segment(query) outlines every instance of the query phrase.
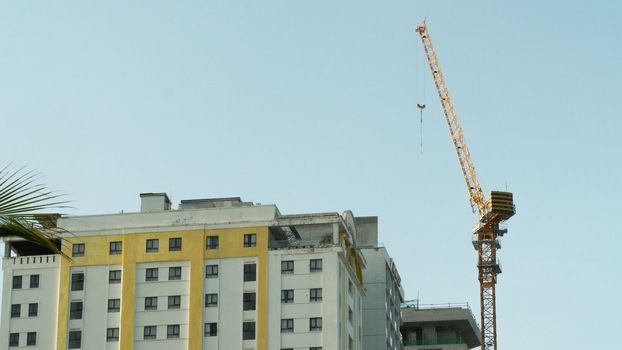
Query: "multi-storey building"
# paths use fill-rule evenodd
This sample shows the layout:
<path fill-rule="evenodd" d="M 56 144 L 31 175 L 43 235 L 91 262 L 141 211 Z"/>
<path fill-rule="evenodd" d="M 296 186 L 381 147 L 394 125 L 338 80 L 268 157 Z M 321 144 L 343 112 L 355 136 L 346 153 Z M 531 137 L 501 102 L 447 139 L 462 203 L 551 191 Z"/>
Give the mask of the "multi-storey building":
<path fill-rule="evenodd" d="M 362 350 L 362 307 L 364 258 L 357 247 L 357 230 L 351 212 L 295 215 L 282 215 L 275 205 L 257 205 L 232 198 L 182 201 L 178 210 L 172 210 L 168 195 L 161 193 L 141 194 L 141 211 L 137 213 L 64 217 L 58 219 L 57 226 L 65 230 L 58 242 L 67 257 L 60 256 L 20 239 L 5 239 L 0 349 L 18 348 L 111 350 L 116 349 L 231 349 Z"/>
<path fill-rule="evenodd" d="M 479 347 L 481 343 L 481 337 L 479 328 L 468 304 L 434 304 L 422 305 L 417 302 L 404 304 L 402 311 L 402 325 L 401 329 L 403 336 L 404 350 L 465 350 Z"/>
<path fill-rule="evenodd" d="M 355 221 L 357 229 L 357 241 L 368 267 L 364 270 L 363 279 L 365 284 L 366 292 L 363 298 L 363 350 L 398 350 L 402 349 L 402 339 L 400 331 L 401 322 L 400 307 L 404 300 L 404 292 L 401 285 L 401 279 L 393 260 L 389 255 L 386 248 L 378 245 L 378 217 L 356 217 Z"/>

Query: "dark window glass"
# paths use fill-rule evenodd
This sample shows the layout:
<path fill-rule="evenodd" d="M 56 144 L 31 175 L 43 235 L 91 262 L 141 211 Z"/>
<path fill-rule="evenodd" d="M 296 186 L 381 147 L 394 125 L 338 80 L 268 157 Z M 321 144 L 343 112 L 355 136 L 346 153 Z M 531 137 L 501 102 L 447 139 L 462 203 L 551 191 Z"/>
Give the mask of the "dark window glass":
<path fill-rule="evenodd" d="M 158 277 L 159 269 L 157 268 L 147 268 L 146 271 L 145 280 L 148 281 L 158 281 Z"/>
<path fill-rule="evenodd" d="M 119 339 L 119 328 L 107 328 L 106 337 L 106 341 L 109 342 L 117 342 Z"/>
<path fill-rule="evenodd" d="M 292 319 L 281 319 L 281 332 L 293 332 L 294 330 L 294 320 Z"/>
<path fill-rule="evenodd" d="M 27 341 L 26 345 L 29 346 L 33 346 L 37 344 L 37 333 L 35 332 L 27 332 Z"/>
<path fill-rule="evenodd" d="M 322 271 L 322 259 L 311 259 L 310 262 L 310 272 L 318 272 Z"/>
<path fill-rule="evenodd" d="M 72 330 L 74 331 L 69 331 L 68 342 L 68 349 L 77 349 L 81 348 L 81 331 L 79 330 Z"/>
<path fill-rule="evenodd" d="M 243 280 L 246 281 L 256 281 L 256 264 L 252 263 L 253 264 L 244 264 L 244 276 Z"/>
<path fill-rule="evenodd" d="M 71 291 L 82 291 L 84 288 L 84 273 L 74 273 L 72 274 L 71 285 Z"/>
<path fill-rule="evenodd" d="M 22 276 L 13 276 L 12 281 L 12 288 L 15 289 L 21 289 L 22 287 Z"/>
<path fill-rule="evenodd" d="M 108 299 L 108 312 L 119 312 L 120 310 L 120 299 Z"/>
<path fill-rule="evenodd" d="M 204 336 L 217 336 L 217 323 L 205 323 Z"/>
<path fill-rule="evenodd" d="M 243 340 L 251 340 L 255 339 L 255 322 L 243 322 L 243 334 L 242 336 Z"/>
<path fill-rule="evenodd" d="M 118 255 L 122 253 L 122 241 L 112 241 L 114 242 L 110 242 L 110 249 L 109 251 L 110 255 Z"/>
<path fill-rule="evenodd" d="M 85 252 L 85 244 L 83 243 L 74 243 L 72 246 L 72 257 L 80 257 L 84 256 Z"/>
<path fill-rule="evenodd" d="M 180 325 L 176 324 L 174 325 L 168 325 L 167 328 L 167 338 L 179 338 L 180 334 Z"/>
<path fill-rule="evenodd" d="M 173 238 L 169 238 L 169 251 L 177 251 L 181 250 L 182 246 L 182 238 L 180 237 L 177 237 Z"/>
<path fill-rule="evenodd" d="M 109 283 L 114 284 L 121 283 L 121 270 L 113 270 L 109 271 Z"/>
<path fill-rule="evenodd" d="M 322 319 L 321 317 L 317 317 L 315 318 L 310 318 L 310 331 L 318 331 L 322 330 Z"/>
<path fill-rule="evenodd" d="M 321 301 L 322 299 L 322 288 L 314 288 L 310 289 L 310 301 Z"/>
<path fill-rule="evenodd" d="M 169 280 L 180 280 L 182 275 L 182 268 L 180 267 L 169 267 Z"/>
<path fill-rule="evenodd" d="M 214 265 L 216 264 L 212 265 L 206 265 L 206 270 L 205 274 L 206 278 L 213 278 L 218 277 L 218 265 Z"/>
<path fill-rule="evenodd" d="M 281 302 L 284 303 L 293 303 L 294 301 L 294 290 L 290 289 L 288 290 L 282 290 L 281 293 Z"/>
<path fill-rule="evenodd" d="M 82 319 L 83 309 L 83 302 L 77 301 L 70 303 L 70 319 Z"/>
<path fill-rule="evenodd" d="M 168 299 L 168 308 L 171 309 L 179 309 L 180 307 L 181 302 L 181 298 L 178 294 L 177 296 L 169 296 Z"/>
<path fill-rule="evenodd" d="M 145 326 L 144 329 L 143 338 L 146 339 L 156 339 L 157 335 L 157 327 L 155 326 Z"/>
<path fill-rule="evenodd" d="M 158 302 L 158 298 L 156 297 L 146 297 L 144 306 L 145 310 L 157 310 Z"/>
<path fill-rule="evenodd" d="M 294 273 L 294 261 L 292 260 L 288 261 L 282 261 L 281 264 L 281 272 L 284 274 L 289 274 Z"/>
<path fill-rule="evenodd" d="M 256 293 L 252 292 L 248 292 L 250 293 L 243 293 L 243 310 L 255 310 L 256 308 Z"/>
<path fill-rule="evenodd" d="M 349 306 L 348 308 L 348 319 L 351 324 L 353 320 L 353 312 L 351 308 Z"/>
<path fill-rule="evenodd" d="M 146 252 L 158 252 L 159 248 L 159 240 L 157 239 L 147 239 L 146 242 Z"/>
<path fill-rule="evenodd" d="M 218 304 L 218 294 L 205 294 L 205 307 L 216 307 Z"/>
<path fill-rule="evenodd" d="M 252 233 L 250 234 L 245 234 L 244 237 L 244 247 L 256 247 L 256 234 Z"/>
<path fill-rule="evenodd" d="M 29 317 L 33 317 L 38 316 L 38 303 L 29 303 L 29 308 L 28 315 Z"/>
<path fill-rule="evenodd" d="M 12 304 L 11 307 L 11 317 L 13 318 L 17 317 L 21 317 L 21 304 Z"/>
<path fill-rule="evenodd" d="M 19 346 L 19 333 L 10 333 L 9 338 L 9 346 Z"/>
<path fill-rule="evenodd" d="M 308 350 L 322 350 L 322 347 L 312 347 Z"/>
<path fill-rule="evenodd" d="M 218 249 L 219 245 L 219 237 L 217 236 L 207 236 L 206 239 L 206 249 Z"/>
<path fill-rule="evenodd" d="M 30 288 L 39 288 L 39 275 L 37 274 L 35 275 L 30 275 Z"/>

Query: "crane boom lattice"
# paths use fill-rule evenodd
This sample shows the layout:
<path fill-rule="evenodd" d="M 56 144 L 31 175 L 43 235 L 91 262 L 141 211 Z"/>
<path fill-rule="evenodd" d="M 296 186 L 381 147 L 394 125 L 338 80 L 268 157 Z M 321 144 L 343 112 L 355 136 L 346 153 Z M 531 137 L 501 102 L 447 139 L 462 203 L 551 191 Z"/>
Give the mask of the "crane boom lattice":
<path fill-rule="evenodd" d="M 478 278 L 480 286 L 481 324 L 481 350 L 497 350 L 496 313 L 496 301 L 495 288 L 498 274 L 502 272 L 497 259 L 496 252 L 500 245 L 498 237 L 503 236 L 507 230 L 500 228 L 500 224 L 515 214 L 512 193 L 496 191 L 490 193 L 489 199 L 486 199 L 477 178 L 477 174 L 468 149 L 459 120 L 456 113 L 447 88 L 445 84 L 445 80 L 426 25 L 425 21 L 416 28 L 421 38 L 425 53 L 434 81 L 444 115 L 466 184 L 472 209 L 477 208 L 480 220 L 473 233 L 473 245 L 478 253 Z"/>

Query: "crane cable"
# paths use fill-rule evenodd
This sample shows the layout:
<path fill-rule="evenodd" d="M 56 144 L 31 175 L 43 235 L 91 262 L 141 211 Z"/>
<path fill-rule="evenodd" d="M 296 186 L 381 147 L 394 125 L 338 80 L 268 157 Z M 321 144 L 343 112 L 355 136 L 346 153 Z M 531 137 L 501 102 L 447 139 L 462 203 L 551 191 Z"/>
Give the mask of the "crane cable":
<path fill-rule="evenodd" d="M 417 103 L 417 107 L 420 111 L 420 153 L 423 154 L 423 111 L 426 107 L 425 88 L 425 64 L 422 64 L 420 59 L 417 57 L 420 57 L 419 52 L 418 45 L 416 45 L 415 68 L 416 72 L 415 75 L 417 75 L 417 71 L 419 71 L 419 66 L 421 66 L 421 78 L 423 81 L 419 89 L 419 79 L 415 79 L 417 98 L 419 99 L 422 95 L 421 103 Z"/>

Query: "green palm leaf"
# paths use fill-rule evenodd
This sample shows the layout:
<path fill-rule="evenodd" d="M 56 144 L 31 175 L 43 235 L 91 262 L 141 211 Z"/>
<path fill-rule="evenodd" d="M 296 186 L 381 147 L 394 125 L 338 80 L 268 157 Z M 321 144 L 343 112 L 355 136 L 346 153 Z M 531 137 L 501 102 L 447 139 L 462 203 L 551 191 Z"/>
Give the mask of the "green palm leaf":
<path fill-rule="evenodd" d="M 39 175 L 32 171 L 28 171 L 23 167 L 13 172 L 8 165 L 0 169 L 0 237 L 19 237 L 51 250 L 56 253 L 62 254 L 54 239 L 61 230 L 56 227 L 55 220 L 59 214 L 42 214 L 41 211 L 53 209 L 66 208 L 67 201 L 60 200 L 60 195 L 51 191 L 44 185 L 38 182 Z"/>

